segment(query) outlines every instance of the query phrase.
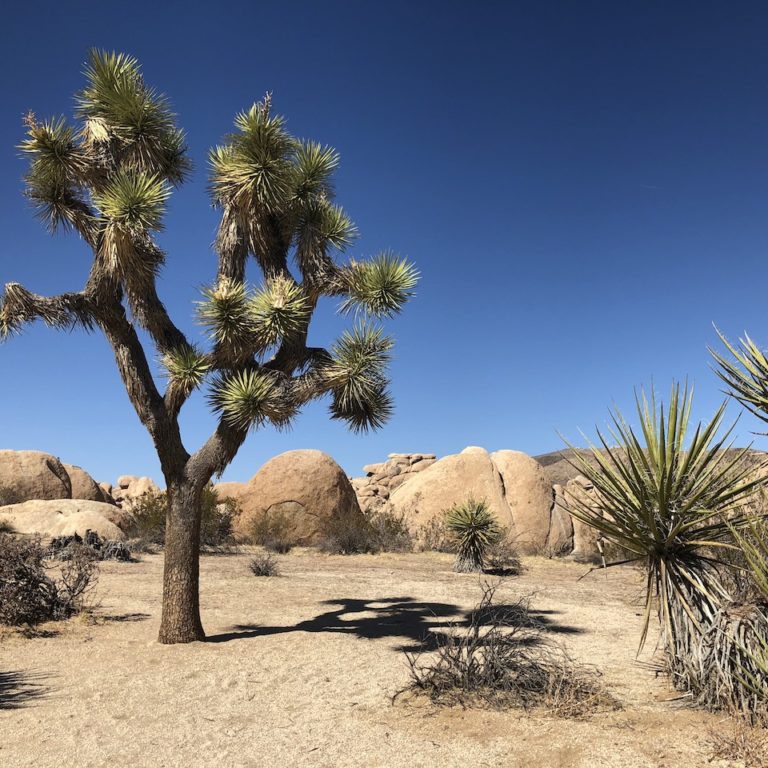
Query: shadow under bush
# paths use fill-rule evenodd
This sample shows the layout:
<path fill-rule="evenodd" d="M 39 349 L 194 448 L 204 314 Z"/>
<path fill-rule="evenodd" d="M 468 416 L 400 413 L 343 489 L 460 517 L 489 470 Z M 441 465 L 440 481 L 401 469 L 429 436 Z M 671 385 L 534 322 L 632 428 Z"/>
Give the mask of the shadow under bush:
<path fill-rule="evenodd" d="M 407 693 L 425 695 L 434 703 L 441 705 L 480 706 L 495 708 L 545 708 L 553 714 L 564 717 L 582 717 L 600 710 L 618 708 L 618 703 L 601 685 L 597 670 L 574 662 L 564 648 L 544 636 L 545 625 L 531 615 L 528 600 L 524 598 L 511 605 L 498 605 L 495 601 L 496 585 L 484 583 L 480 602 L 470 614 L 466 627 L 450 626 L 448 632 L 436 636 L 435 651 L 429 654 L 406 654 L 410 673 L 410 684 L 395 696 Z"/>

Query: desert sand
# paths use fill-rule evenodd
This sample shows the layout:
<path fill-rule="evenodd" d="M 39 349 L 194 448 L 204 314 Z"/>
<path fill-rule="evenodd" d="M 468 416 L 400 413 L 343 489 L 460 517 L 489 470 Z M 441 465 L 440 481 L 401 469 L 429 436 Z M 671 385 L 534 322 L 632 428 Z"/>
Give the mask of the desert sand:
<path fill-rule="evenodd" d="M 249 554 L 203 556 L 201 564 L 202 614 L 210 642 L 168 647 L 157 644 L 162 556 L 143 556 L 141 563 L 105 563 L 98 586 L 98 605 L 91 614 L 48 626 L 33 639 L 7 629 L 0 640 L 0 670 L 6 677 L 0 689 L 0 765 L 10 767 L 217 766 L 237 768 L 271 766 L 383 767 L 416 766 L 594 767 L 725 766 L 731 763 L 711 760 L 710 731 L 727 726 L 723 718 L 689 709 L 654 671 L 635 659 L 641 621 L 641 572 L 619 568 L 578 580 L 587 569 L 581 564 L 527 557 L 525 574 L 505 580 L 497 595 L 503 601 L 532 594 L 532 605 L 549 624 L 553 638 L 565 642 L 575 657 L 598 666 L 609 691 L 622 703 L 622 710 L 598 713 L 584 720 L 563 720 L 538 712 L 444 709 L 422 701 L 392 701 L 392 695 L 409 680 L 403 649 L 416 648 L 429 628 L 460 617 L 478 601 L 479 577 L 452 573 L 450 556 L 437 554 L 333 557 L 303 551 L 280 557 L 281 577 L 256 579 L 248 570 Z"/>

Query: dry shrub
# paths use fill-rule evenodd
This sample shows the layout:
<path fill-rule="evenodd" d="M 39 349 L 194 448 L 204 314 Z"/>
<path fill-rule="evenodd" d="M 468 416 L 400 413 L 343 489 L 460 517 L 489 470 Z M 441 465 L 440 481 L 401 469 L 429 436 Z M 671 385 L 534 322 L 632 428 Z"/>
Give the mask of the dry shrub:
<path fill-rule="evenodd" d="M 254 575 L 260 577 L 270 577 L 279 575 L 279 570 L 277 560 L 272 554 L 259 554 L 252 559 L 249 564 L 249 568 Z"/>
<path fill-rule="evenodd" d="M 485 583 L 482 587 L 482 597 L 464 627 L 450 626 L 448 632 L 436 636 L 436 650 L 425 659 L 425 654 L 406 654 L 410 671 L 410 684 L 404 691 L 428 696 L 432 702 L 440 705 L 481 706 L 495 708 L 519 707 L 525 709 L 541 707 L 561 717 L 583 717 L 599 710 L 617 707 L 617 702 L 602 688 L 597 670 L 574 662 L 563 647 L 545 638 L 545 626 L 531 615 L 527 597 L 511 605 L 500 605 L 495 602 L 496 585 Z"/>
<path fill-rule="evenodd" d="M 372 525 L 368 520 L 350 519 L 345 516 L 336 516 L 327 520 L 318 544 L 320 551 L 330 554 L 339 554 L 346 555 L 353 554 L 374 553 L 379 551 L 378 544 Z"/>
<path fill-rule="evenodd" d="M 694 650 L 695 674 L 690 675 L 690 688 L 699 704 L 710 710 L 722 710 L 738 716 L 753 724 L 768 726 L 768 604 L 729 604 L 719 610 L 711 624 L 704 632 Z"/>
<path fill-rule="evenodd" d="M 327 521 L 319 546 L 322 551 L 332 554 L 352 554 L 390 552 L 410 552 L 413 548 L 413 542 L 404 518 L 385 507 L 377 511 L 366 514 L 362 520 L 358 518 L 335 517 Z"/>
<path fill-rule="evenodd" d="M 86 600 L 94 587 L 98 576 L 98 565 L 89 549 L 83 546 L 73 548 L 70 559 L 62 566 L 60 577 L 54 580 L 47 572 L 44 562 L 49 552 L 42 545 L 39 539 L 19 539 L 6 535 L 0 535 L 0 623 L 13 626 L 26 625 L 32 626 L 47 621 L 67 618 L 77 613 L 85 607 Z"/>
<path fill-rule="evenodd" d="M 768 729 L 753 727 L 742 721 L 735 721 L 726 730 L 710 731 L 709 738 L 713 759 L 725 760 L 738 763 L 746 768 L 764 768 L 768 762 Z"/>
<path fill-rule="evenodd" d="M 94 531 L 86 530 L 85 537 L 81 537 L 76 533 L 70 536 L 62 536 L 54 537 L 48 547 L 48 558 L 64 561 L 71 560 L 80 547 L 86 547 L 90 552 L 92 557 L 96 560 L 110 560 L 128 562 L 132 559 L 130 549 L 123 541 L 105 539 L 101 537 Z"/>
<path fill-rule="evenodd" d="M 131 510 L 132 521 L 126 532 L 134 551 L 153 551 L 164 545 L 168 500 L 166 492 L 150 492 L 141 496 L 134 504 Z M 236 501 L 230 497 L 220 500 L 212 485 L 207 485 L 203 491 L 201 499 L 201 519 L 200 542 L 202 546 L 212 548 L 226 547 L 233 543 L 232 529 L 234 519 L 239 513 L 239 507 Z"/>
<path fill-rule="evenodd" d="M 456 550 L 456 545 L 443 520 L 439 518 L 433 518 L 431 521 L 421 526 L 416 537 L 421 551 L 431 551 L 455 554 Z"/>
<path fill-rule="evenodd" d="M 414 544 L 403 514 L 400 515 L 385 507 L 368 515 L 367 520 L 376 551 L 383 552 L 412 552 Z"/>
<path fill-rule="evenodd" d="M 253 543 L 263 546 L 267 550 L 281 554 L 287 553 L 296 545 L 298 540 L 294 522 L 291 516 L 281 509 L 271 509 L 256 516 L 251 526 L 250 537 Z"/>
<path fill-rule="evenodd" d="M 504 529 L 501 538 L 489 547 L 486 556 L 486 563 L 485 572 L 491 575 L 508 576 L 519 575 L 524 569 L 515 542 Z"/>

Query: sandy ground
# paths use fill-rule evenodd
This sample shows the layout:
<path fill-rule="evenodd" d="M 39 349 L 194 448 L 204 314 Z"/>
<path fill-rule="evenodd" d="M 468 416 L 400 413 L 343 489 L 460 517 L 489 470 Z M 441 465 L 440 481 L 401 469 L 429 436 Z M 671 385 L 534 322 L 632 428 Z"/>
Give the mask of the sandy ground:
<path fill-rule="evenodd" d="M 620 767 L 733 765 L 711 759 L 709 732 L 726 726 L 721 718 L 688 709 L 654 672 L 634 661 L 640 626 L 640 579 L 637 571 L 619 569 L 580 580 L 584 565 L 528 558 L 526 574 L 505 581 L 497 594 L 502 601 L 533 593 L 532 603 L 577 658 L 600 667 L 609 690 L 624 704 L 621 711 L 600 713 L 585 720 L 564 720 L 538 713 L 440 709 L 426 703 L 391 703 L 392 694 L 409 679 L 403 648 L 415 648 L 430 627 L 459 617 L 476 603 L 480 591 L 478 577 L 451 573 L 451 556 L 434 554 L 333 557 L 305 552 L 280 557 L 281 578 L 255 578 L 248 569 L 249 554 L 202 557 L 202 617 L 211 642 L 169 647 L 157 644 L 162 563 L 160 556 L 144 556 L 142 563 L 106 564 L 102 569 L 95 615 L 48 626 L 51 632 L 31 639 L 7 631 L 0 641 L 0 672 L 16 676 L 0 684 L 0 765 L 5 767 L 200 766 L 244 767 L 269 766 L 391 766 Z"/>

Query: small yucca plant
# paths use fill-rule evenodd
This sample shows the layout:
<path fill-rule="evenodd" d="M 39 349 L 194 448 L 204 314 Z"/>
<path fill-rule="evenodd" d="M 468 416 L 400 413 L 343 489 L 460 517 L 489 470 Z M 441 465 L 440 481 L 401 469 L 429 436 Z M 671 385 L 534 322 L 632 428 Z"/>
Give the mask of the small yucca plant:
<path fill-rule="evenodd" d="M 456 542 L 457 552 L 454 570 L 461 573 L 471 573 L 482 572 L 486 555 L 491 546 L 499 541 L 502 535 L 502 531 L 485 501 L 478 501 L 470 497 L 464 503 L 456 505 L 448 510 L 445 515 L 445 526 Z"/>

